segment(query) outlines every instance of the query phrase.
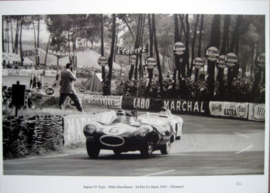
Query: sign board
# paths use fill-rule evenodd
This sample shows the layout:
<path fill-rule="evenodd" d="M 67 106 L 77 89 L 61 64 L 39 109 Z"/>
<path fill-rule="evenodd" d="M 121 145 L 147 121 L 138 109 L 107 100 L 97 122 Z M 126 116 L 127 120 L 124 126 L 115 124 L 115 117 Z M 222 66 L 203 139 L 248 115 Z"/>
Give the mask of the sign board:
<path fill-rule="evenodd" d="M 105 56 L 101 56 L 97 59 L 99 60 L 97 61 L 99 65 L 103 67 L 107 65 L 108 64 L 108 60 Z"/>
<path fill-rule="evenodd" d="M 226 64 L 225 59 L 225 55 L 220 55 L 218 59 L 217 60 L 217 65 L 218 67 L 224 69 L 222 68 L 227 68 L 228 66 Z"/>
<path fill-rule="evenodd" d="M 265 68 L 265 53 L 263 53 L 259 55 L 256 60 L 257 66 L 263 69 Z"/>
<path fill-rule="evenodd" d="M 185 45 L 183 44 L 185 43 L 180 42 L 176 42 L 174 45 L 173 49 L 175 54 L 178 55 L 183 55 L 186 49 Z"/>
<path fill-rule="evenodd" d="M 2 60 L 9 61 L 21 61 L 21 59 L 19 54 L 9 53 L 2 53 Z"/>
<path fill-rule="evenodd" d="M 206 56 L 209 61 L 216 61 L 217 60 L 219 56 L 219 52 L 218 48 L 217 48 L 213 46 L 211 47 L 209 47 L 206 51 Z"/>
<path fill-rule="evenodd" d="M 25 102 L 25 93 L 26 87 L 25 85 L 21 85 L 17 84 L 18 85 L 13 84 L 12 87 L 12 104 L 16 106 L 16 107 L 23 106 L 24 106 Z"/>
<path fill-rule="evenodd" d="M 151 57 L 148 57 L 145 62 L 146 67 L 149 69 L 154 69 L 156 65 L 156 61 L 155 58 Z"/>
<path fill-rule="evenodd" d="M 55 91 L 53 90 L 55 89 L 48 87 L 50 88 L 47 88 L 45 89 L 45 93 L 48 95 L 53 95 Z"/>
<path fill-rule="evenodd" d="M 132 55 L 130 58 L 130 63 L 131 65 L 135 65 L 136 63 L 136 59 L 137 59 L 136 55 Z"/>
<path fill-rule="evenodd" d="M 122 55 L 133 55 L 137 54 L 146 53 L 148 52 L 148 45 L 140 47 L 139 48 L 131 49 L 126 49 L 121 47 L 117 47 L 117 54 Z"/>
<path fill-rule="evenodd" d="M 86 90 L 86 88 L 84 87 L 80 87 L 79 90 L 80 92 L 84 93 Z"/>
<path fill-rule="evenodd" d="M 202 58 L 198 57 L 196 57 L 193 61 L 193 62 L 195 69 L 201 69 L 204 65 L 204 60 Z"/>
<path fill-rule="evenodd" d="M 238 59 L 237 55 L 233 53 L 228 53 L 225 57 L 225 61 L 227 66 L 231 67 L 235 66 L 236 62 L 237 64 Z"/>

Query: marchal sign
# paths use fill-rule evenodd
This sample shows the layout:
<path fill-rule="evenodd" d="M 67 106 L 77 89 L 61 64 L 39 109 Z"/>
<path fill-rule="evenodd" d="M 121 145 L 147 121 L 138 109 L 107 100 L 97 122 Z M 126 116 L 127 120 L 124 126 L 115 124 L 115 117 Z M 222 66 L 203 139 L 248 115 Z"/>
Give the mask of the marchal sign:
<path fill-rule="evenodd" d="M 103 67 L 107 65 L 108 63 L 108 61 L 106 57 L 105 56 L 101 56 L 97 59 L 99 60 L 97 61 L 99 65 Z"/>
<path fill-rule="evenodd" d="M 193 61 L 193 62 L 195 69 L 201 69 L 204 65 L 204 60 L 202 58 L 198 57 L 196 57 Z"/>
<path fill-rule="evenodd" d="M 180 42 L 176 42 L 174 45 L 173 49 L 175 54 L 178 55 L 183 55 L 186 49 L 185 45 L 183 44 L 185 43 Z"/>
<path fill-rule="evenodd" d="M 224 69 L 222 68 L 227 68 L 227 66 L 225 60 L 225 55 L 220 55 L 218 59 L 217 60 L 217 65 L 218 67 Z"/>
<path fill-rule="evenodd" d="M 260 54 L 257 58 L 256 62 L 258 67 L 263 68 L 264 70 L 265 66 L 265 53 L 261 53 L 263 54 Z"/>
<path fill-rule="evenodd" d="M 155 58 L 151 57 L 148 57 L 145 62 L 146 67 L 149 69 L 154 69 L 156 65 L 156 61 Z"/>
<path fill-rule="evenodd" d="M 233 53 L 228 53 L 225 57 L 225 61 L 227 66 L 231 67 L 235 66 L 236 62 L 237 64 L 238 59 L 237 55 Z"/>
<path fill-rule="evenodd" d="M 216 61 L 217 60 L 219 56 L 219 52 L 218 48 L 217 48 L 213 46 L 211 47 L 209 47 L 206 51 L 206 56 L 209 61 Z"/>

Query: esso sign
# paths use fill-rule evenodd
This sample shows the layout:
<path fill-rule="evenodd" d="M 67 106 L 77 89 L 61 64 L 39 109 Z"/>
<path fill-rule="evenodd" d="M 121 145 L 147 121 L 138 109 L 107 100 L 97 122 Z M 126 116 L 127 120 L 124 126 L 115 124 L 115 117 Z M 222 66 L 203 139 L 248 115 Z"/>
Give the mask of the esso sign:
<path fill-rule="evenodd" d="M 237 64 L 238 59 L 237 55 L 233 53 L 228 53 L 225 57 L 225 61 L 227 66 L 231 67 L 235 66 L 236 62 Z"/>
<path fill-rule="evenodd" d="M 86 91 L 86 88 L 84 87 L 80 87 L 79 90 L 82 94 L 83 93 Z"/>
<path fill-rule="evenodd" d="M 217 60 L 219 56 L 219 52 L 218 48 L 217 48 L 213 46 L 211 47 L 209 47 L 206 51 L 206 56 L 209 61 L 216 61 Z"/>
<path fill-rule="evenodd" d="M 108 61 L 106 57 L 104 56 L 100 56 L 102 57 L 99 57 L 97 62 L 98 62 L 99 65 L 103 67 L 107 65 L 108 63 Z"/>
<path fill-rule="evenodd" d="M 131 65 L 135 65 L 136 63 L 136 59 L 137 59 L 136 55 L 132 55 L 130 58 L 130 63 Z"/>
<path fill-rule="evenodd" d="M 151 57 L 150 57 L 146 59 L 145 64 L 148 69 L 154 69 L 156 65 L 156 61 L 155 58 Z"/>
<path fill-rule="evenodd" d="M 204 65 L 204 60 L 202 58 L 198 57 L 196 57 L 193 61 L 193 62 L 195 69 L 201 69 Z"/>
<path fill-rule="evenodd" d="M 264 69 L 265 67 L 265 53 L 260 54 L 257 58 L 256 63 L 257 61 L 257 66 Z"/>
<path fill-rule="evenodd" d="M 174 45 L 173 49 L 176 55 L 183 55 L 186 49 L 185 45 L 181 42 L 176 42 Z"/>
<path fill-rule="evenodd" d="M 225 60 L 225 55 L 220 55 L 218 59 L 217 60 L 217 65 L 218 67 L 224 69 L 222 68 L 227 68 L 227 66 Z"/>
<path fill-rule="evenodd" d="M 54 93 L 54 89 L 52 88 L 47 88 L 45 91 L 46 94 L 49 95 L 53 95 Z"/>

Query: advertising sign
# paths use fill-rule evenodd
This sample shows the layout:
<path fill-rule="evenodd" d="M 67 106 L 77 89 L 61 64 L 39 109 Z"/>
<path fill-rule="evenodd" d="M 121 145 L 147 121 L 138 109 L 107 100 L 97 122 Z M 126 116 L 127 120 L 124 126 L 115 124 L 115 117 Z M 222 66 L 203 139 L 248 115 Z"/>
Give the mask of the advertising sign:
<path fill-rule="evenodd" d="M 265 53 L 263 53 L 259 55 L 256 60 L 257 66 L 263 69 L 265 68 Z"/>
<path fill-rule="evenodd" d="M 183 55 L 186 49 L 185 45 L 183 44 L 185 43 L 180 42 L 176 42 L 174 45 L 173 50 L 176 55 Z"/>
<path fill-rule="evenodd" d="M 117 54 L 122 55 L 133 55 L 137 54 L 146 53 L 148 52 L 148 45 L 140 47 L 139 48 L 131 49 L 126 49 L 121 47 L 117 47 Z"/>
<path fill-rule="evenodd" d="M 21 59 L 19 54 L 9 53 L 2 53 L 2 60 L 9 61 L 21 61 Z"/>
<path fill-rule="evenodd" d="M 122 108 L 122 96 L 108 96 L 92 95 L 82 94 L 81 97 L 83 102 L 88 104 L 91 105 L 101 106 L 105 107 L 116 108 Z"/>
<path fill-rule="evenodd" d="M 233 53 L 228 53 L 225 57 L 225 61 L 227 66 L 231 67 L 235 66 L 236 62 L 237 64 L 238 59 L 237 55 Z"/>
<path fill-rule="evenodd" d="M 71 52 L 67 51 L 57 51 L 49 49 L 48 52 L 48 54 L 53 55 L 60 57 L 69 56 L 76 56 L 76 52 L 74 51 L 75 52 L 69 51 Z"/>
<path fill-rule="evenodd" d="M 228 67 L 226 64 L 225 59 L 225 55 L 220 55 L 218 59 L 217 60 L 217 64 L 218 68 L 223 68 L 221 69 L 226 68 Z"/>
<path fill-rule="evenodd" d="M 210 115 L 215 116 L 234 117 L 247 119 L 248 113 L 248 103 L 244 103 L 228 102 L 210 101 L 209 105 Z"/>
<path fill-rule="evenodd" d="M 101 56 L 97 59 L 99 60 L 97 61 L 99 65 L 103 67 L 107 65 L 108 64 L 108 60 L 105 56 Z"/>
<path fill-rule="evenodd" d="M 30 50 L 24 50 L 23 49 L 22 54 L 24 57 L 35 56 L 39 56 L 39 49 L 34 49 Z"/>
<path fill-rule="evenodd" d="M 154 69 L 156 65 L 156 61 L 155 58 L 151 57 L 148 57 L 145 62 L 146 67 L 149 69 Z"/>
<path fill-rule="evenodd" d="M 86 90 L 86 88 L 82 86 L 82 87 L 79 88 L 79 92 L 84 93 Z"/>
<path fill-rule="evenodd" d="M 265 104 L 261 104 L 251 103 L 249 105 L 249 114 L 248 119 L 254 121 L 265 121 Z"/>
<path fill-rule="evenodd" d="M 50 88 L 46 88 L 45 91 L 45 93 L 48 95 L 53 95 L 55 93 L 54 89 L 49 87 Z"/>
<path fill-rule="evenodd" d="M 209 114 L 208 106 L 208 102 L 202 101 L 183 100 L 168 99 L 164 99 L 163 102 L 163 106 L 165 106 L 173 113 L 177 113 L 182 114 L 180 113 L 197 114 L 205 115 Z"/>
<path fill-rule="evenodd" d="M 108 111 L 110 112 L 105 112 L 93 115 L 85 114 L 77 114 L 64 116 L 64 139 L 65 143 L 64 146 L 68 146 L 79 142 L 84 143 L 85 141 L 85 137 L 83 133 L 83 129 L 86 124 L 97 121 L 102 123 L 107 124 L 111 123 L 116 117 L 116 113 L 113 111 Z"/>
<path fill-rule="evenodd" d="M 204 65 L 204 60 L 202 58 L 198 57 L 197 57 L 193 60 L 194 68 L 197 69 L 201 69 Z"/>
<path fill-rule="evenodd" d="M 219 52 L 218 48 L 217 48 L 213 46 L 211 47 L 209 47 L 206 51 L 206 56 L 209 61 L 216 61 L 217 60 L 219 56 Z"/>

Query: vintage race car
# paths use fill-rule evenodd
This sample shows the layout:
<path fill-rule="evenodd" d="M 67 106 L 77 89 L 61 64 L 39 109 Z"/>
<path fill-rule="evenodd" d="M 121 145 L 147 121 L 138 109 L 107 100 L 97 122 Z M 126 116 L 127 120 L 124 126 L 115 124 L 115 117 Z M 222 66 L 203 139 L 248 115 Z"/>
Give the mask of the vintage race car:
<path fill-rule="evenodd" d="M 168 154 L 170 150 L 171 146 L 175 139 L 180 139 L 182 132 L 182 123 L 183 123 L 182 119 L 178 122 L 182 121 L 181 124 L 178 125 L 176 121 L 172 121 L 173 117 L 169 118 L 165 118 L 163 112 L 159 113 L 160 117 L 157 115 L 145 114 L 147 115 L 142 115 L 137 118 L 127 113 L 123 110 L 119 110 L 117 113 L 117 118 L 109 124 L 103 124 L 99 122 L 93 122 L 85 126 L 83 130 L 84 134 L 86 138 L 86 146 L 87 152 L 90 158 L 97 158 L 101 149 L 107 149 L 112 150 L 118 157 L 122 152 L 135 151 L 139 150 L 143 157 L 147 157 L 151 156 L 153 151 L 160 150 L 162 154 Z M 160 122 L 158 121 L 154 121 L 155 117 L 157 119 L 162 119 L 166 120 L 170 119 L 170 121 L 164 121 Z M 146 122 L 147 116 L 151 117 L 150 122 Z"/>
<path fill-rule="evenodd" d="M 175 138 L 176 140 L 180 140 L 182 136 L 183 126 L 183 120 L 181 117 L 172 115 L 170 110 L 167 109 L 163 107 L 159 113 L 147 113 L 139 116 L 138 119 L 141 123 L 152 124 L 156 124 L 160 125 L 169 124 L 173 129 L 175 134 Z"/>

